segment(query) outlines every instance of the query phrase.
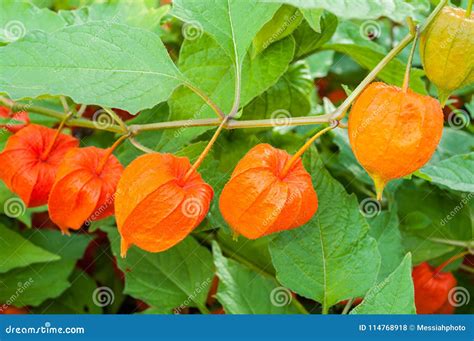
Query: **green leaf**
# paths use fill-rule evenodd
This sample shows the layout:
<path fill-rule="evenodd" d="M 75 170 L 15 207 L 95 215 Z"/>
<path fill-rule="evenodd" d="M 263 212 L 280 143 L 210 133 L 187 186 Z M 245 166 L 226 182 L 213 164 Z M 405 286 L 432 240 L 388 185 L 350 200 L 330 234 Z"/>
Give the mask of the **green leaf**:
<path fill-rule="evenodd" d="M 371 70 L 385 57 L 386 53 L 383 47 L 375 43 L 361 37 L 359 27 L 355 24 L 351 22 L 344 22 L 339 25 L 337 34 L 334 38 L 331 43 L 324 45 L 325 49 L 333 50 L 350 56 L 354 61 L 367 70 Z M 395 57 L 378 73 L 377 77 L 387 83 L 398 86 L 402 86 L 404 78 L 406 63 Z M 425 83 L 423 79 L 424 71 L 413 67 L 410 74 L 410 89 L 421 94 L 427 94 Z"/>
<path fill-rule="evenodd" d="M 474 152 L 462 155 L 458 155 L 423 168 L 419 172 L 428 177 L 433 183 L 449 187 L 450 189 L 467 192 L 474 192 Z"/>
<path fill-rule="evenodd" d="M 285 74 L 279 79 L 277 83 L 261 95 L 256 98 L 248 105 L 243 110 L 242 119 L 261 119 L 270 118 L 283 121 L 288 120 L 290 116 L 304 116 L 310 114 L 311 106 L 310 97 L 314 88 L 308 65 L 303 61 L 298 61 L 290 66 Z"/>
<path fill-rule="evenodd" d="M 35 30 L 40 30 L 46 32 L 51 32 L 59 29 L 65 26 L 66 22 L 54 12 L 48 9 L 40 9 L 26 1 L 16 0 L 2 0 L 0 3 L 0 43 L 10 43 L 22 38 L 29 32 Z"/>
<path fill-rule="evenodd" d="M 320 8 L 330 11 L 341 18 L 348 19 L 376 19 L 380 17 L 387 17 L 398 23 L 405 23 L 406 17 L 410 16 L 417 18 L 423 17 L 430 11 L 430 2 L 427 0 L 417 0 L 408 2 L 403 0 L 386 0 L 382 1 L 366 0 L 360 0 L 355 3 L 353 1 L 341 0 L 263 0 L 266 2 L 276 2 L 290 4 L 296 7 L 309 9 Z"/>
<path fill-rule="evenodd" d="M 372 288 L 369 291 L 364 298 L 363 302 L 351 311 L 351 314 L 415 314 L 416 311 L 414 301 L 414 290 L 411 272 L 411 255 L 409 252 L 403 259 L 399 266 L 387 277 Z"/>
<path fill-rule="evenodd" d="M 351 177 L 354 181 L 361 182 L 372 186 L 373 182 L 367 173 L 358 162 L 353 152 L 351 147 L 347 130 L 341 129 L 334 129 L 332 132 L 333 136 L 333 140 L 339 149 L 339 152 L 336 157 L 338 159 L 334 163 L 334 167 L 341 171 L 348 171 Z M 333 159 L 333 153 L 328 157 Z"/>
<path fill-rule="evenodd" d="M 306 62 L 307 62 L 310 68 L 311 76 L 313 78 L 321 78 L 326 77 L 333 63 L 334 55 L 334 51 L 322 51 L 313 54 L 306 58 Z"/>
<path fill-rule="evenodd" d="M 262 237 L 255 240 L 249 240 L 241 236 L 236 240 L 233 239 L 230 233 L 228 233 L 222 229 L 220 229 L 217 234 L 217 239 L 220 245 L 231 258 L 243 259 L 247 263 L 249 263 L 265 272 L 274 275 L 275 273 L 268 247 L 271 237 Z"/>
<path fill-rule="evenodd" d="M 391 272 L 395 270 L 402 260 L 404 256 L 404 248 L 403 248 L 401 235 L 399 229 L 399 222 L 396 209 L 392 208 L 389 212 L 385 211 L 379 212 L 375 217 L 367 219 L 369 223 L 370 227 L 369 235 L 376 239 L 378 244 L 378 249 L 381 256 L 381 265 L 378 276 L 379 281 L 388 276 Z"/>
<path fill-rule="evenodd" d="M 0 88 L 8 93 L 14 99 L 37 96 L 46 94 L 70 96 L 75 102 L 120 108 L 134 113 L 140 110 L 152 107 L 156 104 L 167 99 L 173 90 L 185 80 L 169 57 L 163 44 L 157 35 L 146 30 L 105 22 L 95 22 L 82 25 L 71 26 L 49 34 L 35 32 L 18 41 L 0 49 Z"/>
<path fill-rule="evenodd" d="M 414 264 L 433 259 L 456 250 L 462 251 L 461 248 L 456 248 L 448 244 L 434 241 L 433 239 L 467 241 L 474 239 L 474 235 L 471 210 L 469 206 L 469 196 L 450 194 L 426 183 L 422 183 L 417 186 L 414 182 L 405 180 L 396 193 L 396 198 L 403 242 L 406 250 L 412 253 Z"/>
<path fill-rule="evenodd" d="M 213 242 L 212 249 L 213 247 L 214 260 L 219 280 L 218 292 L 216 296 L 218 300 L 223 306 L 226 313 L 231 314 L 282 314 L 297 313 L 295 307 L 291 305 L 292 297 L 291 292 L 287 289 L 282 287 L 272 278 L 264 276 L 249 269 L 237 262 L 224 257 L 217 243 Z"/>
<path fill-rule="evenodd" d="M 36 263 L 40 263 L 58 260 L 61 258 L 57 255 L 49 252 L 35 245 L 15 231 L 9 229 L 2 225 L 0 225 L 0 273 L 3 273 L 15 268 L 24 267 Z"/>
<path fill-rule="evenodd" d="M 125 259 L 120 258 L 120 237 L 116 228 L 108 228 L 107 230 L 113 253 L 117 259 L 118 266 L 125 274 L 125 288 L 124 292 L 153 306 L 164 308 L 172 308 L 188 306 L 203 308 L 214 272 L 211 254 L 207 249 L 199 245 L 193 238 L 189 237 L 165 252 L 155 253 L 146 252 L 136 247 L 130 249 Z"/>
<path fill-rule="evenodd" d="M 60 255 L 61 259 L 57 261 L 33 264 L 22 268 L 17 268 L 4 273 L 0 274 L 0 286 L 2 289 L 0 292 L 0 302 L 6 302 L 7 304 L 19 307 L 28 306 L 38 306 L 46 300 L 60 296 L 71 284 L 68 279 L 73 270 L 78 259 L 82 257 L 85 249 L 91 238 L 84 235 L 75 234 L 70 236 L 63 236 L 59 231 L 45 230 L 29 230 L 24 233 L 25 238 L 29 239 L 32 243 L 52 253 Z"/>
<path fill-rule="evenodd" d="M 288 36 L 296 29 L 303 19 L 301 12 L 297 8 L 285 5 L 280 7 L 271 20 L 267 22 L 257 34 L 253 41 L 254 54 L 258 54 L 272 44 Z"/>
<path fill-rule="evenodd" d="M 209 35 L 204 35 L 200 38 L 192 41 L 186 40 L 181 48 L 179 66 L 185 75 L 205 92 L 226 112 L 230 111 L 233 100 L 234 86 L 232 61 Z M 248 54 L 244 61 L 242 69 L 242 81 L 241 104 L 243 106 L 256 96 L 260 94 L 276 83 L 282 74 L 286 71 L 294 53 L 294 41 L 290 36 L 268 47 L 253 59 Z M 188 89 L 180 87 L 173 94 L 169 101 L 172 120 L 181 120 L 217 117 L 215 113 L 195 94 Z M 159 150 L 174 151 L 195 137 L 212 128 L 208 127 L 195 128 L 185 127 L 177 130 L 167 130 L 163 135 L 162 142 L 159 146 Z"/>
<path fill-rule="evenodd" d="M 94 280 L 85 272 L 75 271 L 71 279 L 71 287 L 65 291 L 62 295 L 55 299 L 46 301 L 40 306 L 33 309 L 33 312 L 37 314 L 101 314 L 103 309 L 96 303 L 103 304 L 103 302 L 98 300 L 98 296 L 97 295 L 106 293 L 105 291 L 101 292 L 97 290 L 97 286 Z M 98 290 L 105 290 L 102 288 Z"/>
<path fill-rule="evenodd" d="M 306 20 L 312 29 L 317 33 L 321 33 L 321 20 L 325 11 L 322 9 L 302 9 L 302 12 Z"/>
<path fill-rule="evenodd" d="M 149 30 L 156 33 L 160 33 L 160 29 L 161 19 L 165 16 L 171 7 L 168 5 L 157 8 L 151 8 L 147 6 L 144 0 L 130 0 L 128 1 L 120 1 L 109 3 L 95 3 L 88 7 L 83 7 L 77 10 L 69 11 L 60 11 L 59 14 L 71 25 L 83 24 L 87 22 L 96 21 L 112 21 L 119 24 L 125 24 L 133 27 L 137 27 Z"/>
<path fill-rule="evenodd" d="M 338 18 L 334 15 L 328 12 L 324 12 L 319 22 L 319 32 L 316 32 L 306 20 L 294 31 L 293 36 L 296 42 L 295 60 L 303 58 L 310 55 L 323 46 L 327 42 L 330 40 L 338 25 Z M 315 24 L 313 21 L 313 27 Z"/>
<path fill-rule="evenodd" d="M 341 185 L 330 176 L 314 148 L 306 152 L 304 160 L 306 169 L 312 174 L 313 184 L 319 197 L 319 208 L 315 216 L 304 226 L 278 234 L 270 245 L 270 251 L 277 274 L 278 280 L 284 285 L 302 296 L 322 302 L 324 310 L 338 302 L 348 298 L 362 296 L 375 282 L 380 265 L 380 256 L 376 241 L 368 235 L 369 226 L 359 211 L 359 205 L 354 195 L 349 196 Z"/>
<path fill-rule="evenodd" d="M 461 130 L 445 127 L 443 130 L 443 134 L 440 142 L 433 156 L 427 165 L 428 166 L 432 164 L 438 163 L 438 162 L 459 154 L 466 154 L 474 151 L 474 135 Z M 460 140 L 463 143 L 459 143 Z"/>
<path fill-rule="evenodd" d="M 212 36 L 230 58 L 238 65 L 240 65 L 253 39 L 266 22 L 271 19 L 280 6 L 279 4 L 265 4 L 255 0 L 244 1 L 238 0 L 226 0 L 228 1 L 214 0 L 197 1 L 191 0 L 174 0 L 173 5 L 172 14 L 182 20 L 203 29 Z"/>

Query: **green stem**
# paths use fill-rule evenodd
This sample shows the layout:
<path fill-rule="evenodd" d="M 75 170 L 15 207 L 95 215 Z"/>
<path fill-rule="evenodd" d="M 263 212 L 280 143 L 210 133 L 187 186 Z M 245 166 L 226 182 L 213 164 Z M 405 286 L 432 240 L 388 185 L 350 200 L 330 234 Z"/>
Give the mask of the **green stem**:
<path fill-rule="evenodd" d="M 327 302 L 323 302 L 322 307 L 322 313 L 323 315 L 327 315 L 329 312 L 329 306 L 325 303 Z"/>
<path fill-rule="evenodd" d="M 469 18 L 471 16 L 473 4 L 473 0 L 469 0 L 468 3 L 466 11 L 466 18 Z"/>
<path fill-rule="evenodd" d="M 184 85 L 187 87 L 204 100 L 213 110 L 222 120 L 225 116 L 225 115 L 218 105 L 212 101 L 212 99 L 206 95 L 203 91 L 189 82 L 184 82 Z"/>
<path fill-rule="evenodd" d="M 471 267 L 463 264 L 460 265 L 460 269 L 461 269 L 467 272 L 474 274 L 474 268 Z"/>
<path fill-rule="evenodd" d="M 407 63 L 404 79 L 402 87 L 402 90 L 405 94 L 408 90 L 409 86 L 410 74 L 412 63 L 413 58 L 416 48 L 417 41 L 419 36 L 419 28 L 418 26 L 414 28 L 414 30 L 415 38 L 414 38 L 412 46 Z"/>
<path fill-rule="evenodd" d="M 112 109 L 106 107 L 102 107 L 122 129 L 124 133 L 128 132 L 128 128 L 126 124 L 124 122 Z"/>
<path fill-rule="evenodd" d="M 347 314 L 352 306 L 352 305 L 355 300 L 355 298 L 350 298 L 352 299 L 349 299 L 344 308 L 342 312 L 343 315 Z"/>
<path fill-rule="evenodd" d="M 437 238 L 430 238 L 429 240 L 433 241 L 434 242 L 445 244 L 453 246 L 466 248 L 469 249 L 474 247 L 474 241 L 467 241 L 453 240 Z"/>

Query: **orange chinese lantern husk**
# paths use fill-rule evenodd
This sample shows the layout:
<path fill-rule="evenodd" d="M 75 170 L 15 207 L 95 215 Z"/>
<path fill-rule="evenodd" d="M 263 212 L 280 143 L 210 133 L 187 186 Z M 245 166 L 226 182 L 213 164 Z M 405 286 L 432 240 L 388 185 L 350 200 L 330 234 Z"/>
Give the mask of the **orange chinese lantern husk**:
<path fill-rule="evenodd" d="M 296 228 L 308 222 L 317 211 L 318 203 L 316 192 L 313 187 L 310 174 L 306 170 L 299 158 L 284 175 L 283 169 L 291 157 L 286 151 L 275 148 L 268 144 L 259 144 L 250 150 L 238 163 L 229 181 L 225 186 L 220 197 L 220 210 L 224 218 L 234 230 L 248 238 L 253 239 L 276 232 Z"/>
<path fill-rule="evenodd" d="M 424 262 L 414 268 L 412 272 L 415 294 L 415 301 L 416 309 L 418 314 L 448 314 L 454 312 L 454 306 L 449 301 L 449 292 L 456 286 L 457 282 L 453 275 L 449 272 L 439 272 L 428 264 L 429 263 Z"/>
<path fill-rule="evenodd" d="M 4 181 L 8 188 L 18 195 L 28 207 L 42 206 L 46 204 L 58 167 L 67 151 L 72 148 L 78 146 L 78 141 L 74 138 L 68 135 L 62 134 L 57 134 L 56 130 L 45 127 L 39 125 L 31 124 L 17 132 L 8 139 L 5 149 L 0 155 L 0 178 Z"/>
<path fill-rule="evenodd" d="M 0 127 L 4 128 L 8 130 L 13 133 L 15 133 L 26 126 L 30 122 L 28 113 L 24 111 L 14 112 L 10 109 L 6 107 L 0 106 L 0 118 L 5 119 L 9 119 L 9 121 L 0 125 Z"/>
<path fill-rule="evenodd" d="M 410 90 L 403 92 L 400 88 L 377 82 L 369 85 L 356 100 L 350 113 L 349 122 L 349 137 L 352 148 L 357 159 L 374 180 L 379 200 L 385 186 L 390 180 L 406 176 L 417 170 L 430 160 L 441 138 L 443 127 L 443 115 L 441 107 L 438 101 L 430 97 L 417 94 Z"/>
<path fill-rule="evenodd" d="M 55 181 L 50 194 L 48 203 L 51 220 L 60 227 L 64 234 L 70 229 L 78 230 L 84 223 L 102 219 L 113 214 L 115 191 L 123 170 L 122 166 L 115 156 L 109 154 L 110 150 L 94 147 L 71 149 L 65 156 L 58 170 Z"/>
<path fill-rule="evenodd" d="M 135 245 L 144 250 L 151 252 L 159 252 L 169 249 L 185 238 L 205 217 L 209 209 L 213 194 L 212 187 L 205 183 L 199 173 L 194 170 L 186 180 L 185 175 L 192 166 L 187 158 L 166 154 L 155 153 L 144 155 L 134 160 L 125 170 L 118 184 L 115 202 L 115 211 L 118 228 L 122 238 L 121 253 L 124 257 L 130 245 Z"/>

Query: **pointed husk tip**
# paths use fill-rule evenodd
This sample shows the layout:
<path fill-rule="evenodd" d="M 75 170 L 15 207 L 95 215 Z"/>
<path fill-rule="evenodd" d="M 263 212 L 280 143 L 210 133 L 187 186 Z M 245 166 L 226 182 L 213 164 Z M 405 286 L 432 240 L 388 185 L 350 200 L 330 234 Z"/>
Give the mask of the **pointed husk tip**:
<path fill-rule="evenodd" d="M 441 107 L 444 108 L 448 99 L 449 99 L 451 92 L 447 90 L 445 90 L 438 88 L 438 97 Z"/>
<path fill-rule="evenodd" d="M 127 254 L 128 248 L 129 250 L 130 244 L 128 242 L 127 243 L 123 237 L 121 240 L 121 245 L 120 254 L 121 258 L 125 258 Z"/>
<path fill-rule="evenodd" d="M 386 185 L 386 183 L 384 180 L 377 176 L 372 176 L 372 178 L 374 182 L 376 193 L 376 199 L 379 201 L 383 200 L 382 199 L 383 192 Z"/>

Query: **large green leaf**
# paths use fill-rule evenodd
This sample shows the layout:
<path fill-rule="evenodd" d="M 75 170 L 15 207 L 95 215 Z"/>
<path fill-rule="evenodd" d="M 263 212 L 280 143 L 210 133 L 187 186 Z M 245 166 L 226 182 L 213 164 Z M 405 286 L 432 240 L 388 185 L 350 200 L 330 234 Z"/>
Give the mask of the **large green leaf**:
<path fill-rule="evenodd" d="M 411 272 L 411 255 L 409 252 L 403 259 L 399 266 L 387 277 L 372 288 L 369 291 L 364 298 L 363 302 L 351 311 L 351 314 L 415 314 L 416 311 L 414 301 L 414 290 Z"/>
<path fill-rule="evenodd" d="M 128 26 L 139 27 L 157 33 L 161 31 L 160 26 L 162 17 L 169 11 L 169 5 L 156 8 L 151 8 L 146 5 L 144 0 L 130 0 L 126 1 L 120 1 L 108 3 L 95 3 L 90 6 L 70 11 L 60 11 L 59 14 L 70 24 L 81 24 L 92 21 L 112 21 L 116 23 L 130 25 Z"/>
<path fill-rule="evenodd" d="M 278 234 L 270 245 L 270 251 L 277 273 L 277 277 L 282 284 L 301 295 L 321 302 L 326 309 L 338 302 L 353 297 L 362 296 L 375 283 L 380 265 L 380 257 L 376 241 L 368 235 L 369 227 L 363 216 L 359 213 L 359 206 L 354 195 L 349 196 L 341 185 L 331 177 L 324 167 L 321 160 L 313 147 L 306 155 L 304 159 L 306 168 L 313 177 L 313 184 L 318 194 L 320 205 L 316 214 L 309 223 L 299 228 Z"/>
<path fill-rule="evenodd" d="M 230 111 L 233 101 L 234 86 L 232 61 L 212 38 L 204 34 L 201 38 L 194 40 L 188 40 L 184 42 L 180 53 L 179 67 L 187 77 L 202 89 L 226 112 Z M 242 69 L 242 81 L 241 106 L 247 104 L 251 99 L 265 91 L 276 82 L 287 69 L 294 52 L 294 41 L 290 36 L 273 44 L 253 59 L 248 54 L 244 61 Z M 216 115 L 199 97 L 188 89 L 181 87 L 175 91 L 170 99 L 171 119 L 176 120 L 194 119 L 215 117 Z M 176 130 L 169 130 L 164 133 L 162 138 L 163 144 L 159 145 L 160 150 L 176 150 L 196 136 L 210 129 L 209 127 L 194 128 L 186 127 Z"/>
<path fill-rule="evenodd" d="M 97 286 L 94 280 L 85 272 L 75 271 L 71 279 L 71 287 L 63 293 L 60 297 L 50 300 L 45 301 L 43 304 L 33 310 L 34 313 L 39 314 L 98 314 L 102 313 L 101 305 L 109 302 L 113 302 L 115 298 L 104 288 L 97 289 Z M 101 301 L 99 295 L 111 295 L 109 296 L 103 296 Z M 104 300 L 105 297 L 108 301 Z"/>
<path fill-rule="evenodd" d="M 446 240 L 469 241 L 474 238 L 472 219 L 473 215 L 469 206 L 469 197 L 465 195 L 457 195 L 448 193 L 426 183 L 421 184 L 417 186 L 413 181 L 405 181 L 396 193 L 396 198 L 404 247 L 412 253 L 414 264 L 441 256 L 460 249 L 446 243 L 434 241 L 435 239 Z"/>
<path fill-rule="evenodd" d="M 0 274 L 0 302 L 5 302 L 10 305 L 20 307 L 28 305 L 33 306 L 38 306 L 46 300 L 50 298 L 55 298 L 62 294 L 71 284 L 68 279 L 73 270 L 78 259 L 82 257 L 90 238 L 84 235 L 75 234 L 70 236 L 63 236 L 59 231 L 45 230 L 32 230 L 24 232 L 24 236 L 34 244 L 52 253 L 58 254 L 62 259 L 50 262 L 33 264 L 22 268 L 17 268 L 5 273 Z"/>
<path fill-rule="evenodd" d="M 319 19 L 319 27 L 315 26 L 314 18 L 312 18 L 309 23 L 307 18 L 293 33 L 293 36 L 296 42 L 295 59 L 300 59 L 310 55 L 323 46 L 327 42 L 330 40 L 338 25 L 338 18 L 334 15 L 325 11 Z M 308 15 L 304 16 L 308 18 Z M 320 30 L 316 31 L 317 28 Z"/>
<path fill-rule="evenodd" d="M 430 165 L 421 169 L 420 173 L 429 178 L 433 183 L 449 187 L 454 190 L 469 192 L 474 192 L 474 152 L 472 152 L 467 154 L 454 156 L 448 159 Z"/>
<path fill-rule="evenodd" d="M 253 40 L 253 44 L 254 54 L 258 54 L 272 44 L 288 36 L 296 29 L 303 19 L 303 16 L 299 10 L 291 6 L 282 5 L 274 15 L 272 19 L 266 23 L 258 33 Z"/>
<path fill-rule="evenodd" d="M 443 132 L 441 140 L 437 147 L 437 148 L 431 159 L 427 165 L 428 166 L 430 165 L 459 154 L 466 154 L 474 151 L 474 135 L 464 131 L 446 127 L 443 130 Z M 458 142 L 462 140 L 462 143 Z"/>
<path fill-rule="evenodd" d="M 275 122 L 282 121 L 282 122 L 289 121 L 290 116 L 304 116 L 309 114 L 311 109 L 311 95 L 314 88 L 312 79 L 308 65 L 303 61 L 299 61 L 289 66 L 288 70 L 278 81 L 278 82 L 261 95 L 257 97 L 243 109 L 242 119 L 258 119 L 273 118 Z"/>
<path fill-rule="evenodd" d="M 134 113 L 145 108 L 149 108 L 166 99 L 177 86 L 183 82 L 184 78 L 169 57 L 165 48 L 157 35 L 142 29 L 106 22 L 95 22 L 82 25 L 71 26 L 49 34 L 34 32 L 18 41 L 0 49 L 0 89 L 7 92 L 14 99 L 37 96 L 46 94 L 70 96 L 75 102 L 117 107 Z"/>
<path fill-rule="evenodd" d="M 419 18 L 424 16 L 430 11 L 430 4 L 429 0 L 417 0 L 408 2 L 404 0 L 386 0 L 382 1 L 368 0 L 281 0 L 262 0 L 265 2 L 272 3 L 276 2 L 290 4 L 297 7 L 310 9 L 311 8 L 321 8 L 332 12 L 339 17 L 347 19 L 376 19 L 380 17 L 386 17 L 403 24 L 408 16 Z"/>
<path fill-rule="evenodd" d="M 219 243 L 220 247 L 222 247 L 231 258 L 238 258 L 243 259 L 246 263 L 250 263 L 253 266 L 265 272 L 273 275 L 275 271 L 268 248 L 269 242 L 271 237 L 262 237 L 255 240 L 249 240 L 241 236 L 236 240 L 228 233 L 222 229 L 220 229 L 217 234 L 217 239 Z"/>
<path fill-rule="evenodd" d="M 113 253 L 117 258 L 118 267 L 125 273 L 125 293 L 142 300 L 152 306 L 163 308 L 172 308 L 188 306 L 203 308 L 214 272 L 211 254 L 207 249 L 201 246 L 190 236 L 174 247 L 164 252 L 152 253 L 144 251 L 136 247 L 132 247 L 127 254 L 126 258 L 120 258 L 120 237 L 116 229 L 108 227 L 107 230 Z"/>
<path fill-rule="evenodd" d="M 40 263 L 58 260 L 61 258 L 57 255 L 49 252 L 35 245 L 27 239 L 26 239 L 18 233 L 9 229 L 2 225 L 0 225 L 0 273 L 3 273 L 15 268 L 19 268 L 36 263 Z"/>
<path fill-rule="evenodd" d="M 404 256 L 404 248 L 403 248 L 401 235 L 399 229 L 399 223 L 396 209 L 392 208 L 389 212 L 385 211 L 380 212 L 372 218 L 368 217 L 370 228 L 369 234 L 377 240 L 379 250 L 381 257 L 381 265 L 377 279 L 381 280 L 388 276 L 401 262 Z"/>
<path fill-rule="evenodd" d="M 51 32 L 59 29 L 65 26 L 66 22 L 62 18 L 52 11 L 48 9 L 40 9 L 33 5 L 27 1 L 15 0 L 2 0 L 0 3 L 0 43 L 11 43 L 23 37 L 29 32 L 33 30 L 39 30 L 47 32 Z"/>
<path fill-rule="evenodd" d="M 253 0 L 244 1 L 238 0 L 204 0 L 200 1 L 190 0 L 174 0 L 173 5 L 172 14 L 189 24 L 199 26 L 212 36 L 232 60 L 240 65 L 253 39 L 265 23 L 271 19 L 280 6 L 279 4 L 264 4 L 259 1 Z"/>
<path fill-rule="evenodd" d="M 214 260 L 219 280 L 219 285 L 216 297 L 223 306 L 226 313 L 233 314 L 281 314 L 296 313 L 297 311 L 293 305 L 291 305 L 292 295 L 290 291 L 280 286 L 273 278 L 265 276 L 249 269 L 237 262 L 224 257 L 217 243 L 213 241 L 213 248 Z"/>

